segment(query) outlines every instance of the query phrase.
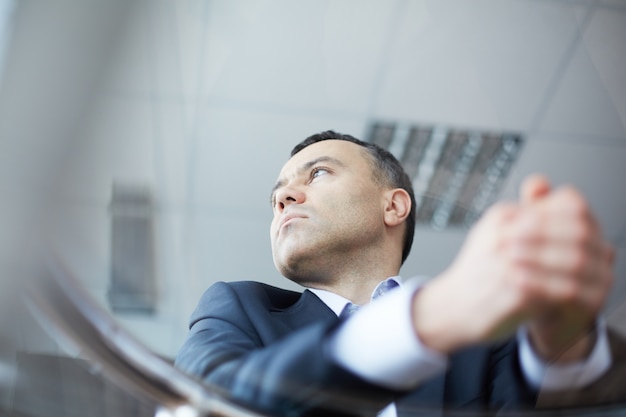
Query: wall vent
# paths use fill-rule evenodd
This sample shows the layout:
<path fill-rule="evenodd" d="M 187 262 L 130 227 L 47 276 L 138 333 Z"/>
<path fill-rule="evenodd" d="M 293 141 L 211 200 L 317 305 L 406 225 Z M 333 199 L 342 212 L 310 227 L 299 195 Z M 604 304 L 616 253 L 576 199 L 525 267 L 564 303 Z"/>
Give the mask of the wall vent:
<path fill-rule="evenodd" d="M 149 188 L 140 186 L 114 184 L 110 206 L 111 220 L 111 278 L 108 298 L 110 306 L 115 313 L 143 313 L 150 314 L 155 311 L 157 300 L 157 289 L 154 262 L 153 199 Z"/>
<path fill-rule="evenodd" d="M 524 141 L 520 134 L 457 129 L 440 126 L 423 126 L 389 122 L 375 122 L 370 125 L 366 139 L 388 150 L 399 159 L 412 180 L 416 196 L 417 210 L 417 224 L 429 225 L 438 230 L 453 227 L 470 227 L 484 211 L 496 198 L 513 164 L 518 156 Z"/>

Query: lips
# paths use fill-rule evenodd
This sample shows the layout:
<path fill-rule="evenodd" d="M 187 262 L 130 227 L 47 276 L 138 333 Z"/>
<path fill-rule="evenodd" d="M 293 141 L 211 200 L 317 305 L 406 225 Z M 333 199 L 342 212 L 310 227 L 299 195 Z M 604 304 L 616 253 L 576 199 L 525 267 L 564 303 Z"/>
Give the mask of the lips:
<path fill-rule="evenodd" d="M 278 231 L 280 231 L 283 227 L 284 226 L 289 224 L 293 222 L 294 220 L 298 219 L 302 219 L 306 218 L 306 216 L 301 214 L 294 213 L 290 213 L 290 214 L 283 215 L 279 221 L 278 227 Z"/>

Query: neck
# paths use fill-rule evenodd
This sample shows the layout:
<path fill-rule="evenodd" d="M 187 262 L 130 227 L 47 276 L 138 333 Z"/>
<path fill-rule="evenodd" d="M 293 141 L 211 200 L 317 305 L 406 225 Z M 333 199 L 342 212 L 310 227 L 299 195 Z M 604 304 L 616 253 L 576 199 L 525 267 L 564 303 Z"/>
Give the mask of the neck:
<path fill-rule="evenodd" d="M 399 247 L 391 245 L 374 245 L 362 247 L 340 253 L 325 253 L 319 256 L 303 258 L 291 265 L 293 268 L 286 268 L 281 270 L 284 276 L 305 287 L 329 291 L 339 295 L 359 305 L 367 304 L 375 287 L 382 281 L 389 277 L 398 275 L 401 264 L 401 251 Z"/>
<path fill-rule="evenodd" d="M 346 262 L 341 269 L 335 267 L 329 272 L 320 275 L 318 270 L 316 276 L 311 279 L 295 279 L 293 280 L 306 287 L 319 289 L 329 291 L 339 295 L 347 299 L 356 304 L 363 305 L 369 303 L 372 294 L 374 290 L 379 283 L 392 276 L 397 276 L 399 272 L 399 268 L 388 267 L 376 268 L 363 268 L 362 264 L 360 268 L 352 267 L 350 262 Z"/>

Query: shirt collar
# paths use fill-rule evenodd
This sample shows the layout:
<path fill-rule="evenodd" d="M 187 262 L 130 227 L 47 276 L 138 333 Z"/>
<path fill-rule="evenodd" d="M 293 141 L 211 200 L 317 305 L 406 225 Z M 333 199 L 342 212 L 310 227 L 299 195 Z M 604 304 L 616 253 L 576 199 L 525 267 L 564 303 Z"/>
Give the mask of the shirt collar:
<path fill-rule="evenodd" d="M 339 316 L 347 304 L 351 301 L 331 291 L 313 288 L 307 288 L 312 292 L 338 316 Z M 374 298 L 374 294 L 376 294 L 378 289 L 387 281 L 394 281 L 400 288 L 403 283 L 402 277 L 398 276 L 394 276 L 388 278 L 377 285 L 372 293 L 371 300 Z"/>

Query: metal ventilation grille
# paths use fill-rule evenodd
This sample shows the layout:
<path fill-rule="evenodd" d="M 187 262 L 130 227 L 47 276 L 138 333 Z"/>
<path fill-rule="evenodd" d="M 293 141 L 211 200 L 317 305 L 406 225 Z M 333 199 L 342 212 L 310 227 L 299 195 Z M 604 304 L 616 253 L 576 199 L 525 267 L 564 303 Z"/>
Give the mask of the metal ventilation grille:
<path fill-rule="evenodd" d="M 154 262 L 153 199 L 150 191 L 147 187 L 114 184 L 110 209 L 111 215 L 111 283 L 108 294 L 109 303 L 113 311 L 119 313 L 126 312 L 151 314 L 155 311 L 157 300 L 157 291 Z"/>
<path fill-rule="evenodd" d="M 367 140 L 388 150 L 399 159 L 413 182 L 417 206 L 417 223 L 430 225 L 436 229 L 470 226 L 496 198 L 500 189 L 520 151 L 523 141 L 519 134 L 486 132 L 454 129 L 440 126 L 431 127 L 377 122 L 370 126 Z"/>

